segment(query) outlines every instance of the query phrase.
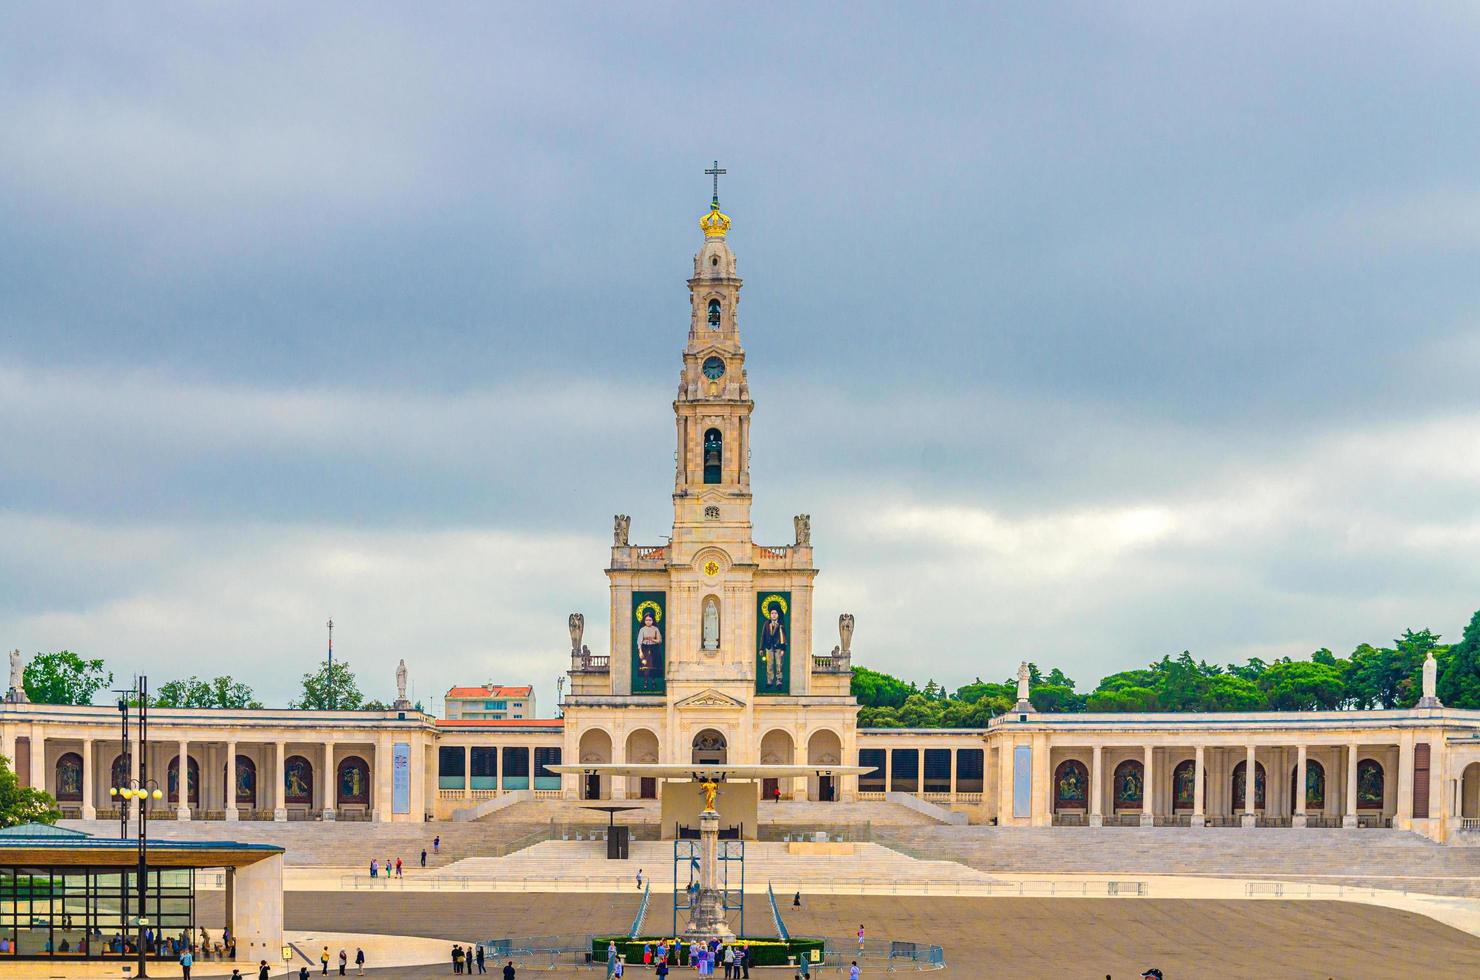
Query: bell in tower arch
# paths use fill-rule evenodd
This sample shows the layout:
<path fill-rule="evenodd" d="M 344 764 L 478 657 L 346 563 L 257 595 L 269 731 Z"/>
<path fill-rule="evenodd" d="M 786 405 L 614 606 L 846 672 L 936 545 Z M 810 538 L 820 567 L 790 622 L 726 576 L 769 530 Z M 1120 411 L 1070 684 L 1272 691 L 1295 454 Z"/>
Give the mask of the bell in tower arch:
<path fill-rule="evenodd" d="M 723 451 L 722 446 L 722 435 L 718 429 L 712 428 L 705 432 L 704 441 L 703 460 L 704 484 L 720 484 L 721 480 Z"/>
<path fill-rule="evenodd" d="M 707 322 L 710 329 L 718 331 L 721 327 L 721 315 L 722 307 L 719 299 L 711 299 L 708 304 L 708 318 Z"/>

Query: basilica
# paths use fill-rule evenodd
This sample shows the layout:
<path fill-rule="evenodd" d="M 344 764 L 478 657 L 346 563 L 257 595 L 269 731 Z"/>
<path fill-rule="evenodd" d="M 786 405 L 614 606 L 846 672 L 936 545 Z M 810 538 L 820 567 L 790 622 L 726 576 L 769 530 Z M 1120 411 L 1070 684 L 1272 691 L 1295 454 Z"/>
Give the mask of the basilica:
<path fill-rule="evenodd" d="M 608 564 L 610 647 L 593 653 L 583 642 L 585 617 L 570 615 L 569 693 L 560 719 L 513 717 L 492 710 L 435 720 L 401 698 L 389 711 L 151 709 L 151 740 L 143 753 L 125 739 L 116 706 L 30 705 L 16 687 L 0 707 L 0 754 L 12 759 L 22 782 L 51 792 L 69 817 L 118 818 L 123 803 L 112 791 L 145 773 L 164 789 L 153 819 L 244 821 L 411 821 L 477 818 L 524 799 L 643 800 L 663 797 L 659 776 L 612 773 L 616 765 L 806 766 L 812 771 L 764 778 L 752 791 L 761 799 L 804 799 L 845 808 L 860 800 L 891 800 L 951 822 L 1048 827 L 1115 826 L 1398 828 L 1451 843 L 1480 843 L 1480 712 L 1445 708 L 1434 696 L 1431 668 L 1418 706 L 1406 710 L 1197 714 L 1051 714 L 1036 710 L 1024 680 L 1016 708 L 981 729 L 858 729 L 850 688 L 854 616 L 839 613 L 836 637 L 814 635 L 813 581 L 818 572 L 808 514 L 795 516 L 791 542 L 761 544 L 752 537 L 750 472 L 752 400 L 739 314 L 742 282 L 717 193 L 699 222 L 702 238 L 689 279 L 690 315 L 673 406 L 676 444 L 672 532 L 634 544 L 628 517 L 616 515 Z M 984 663 L 972 670 L 987 675 L 1007 665 Z"/>

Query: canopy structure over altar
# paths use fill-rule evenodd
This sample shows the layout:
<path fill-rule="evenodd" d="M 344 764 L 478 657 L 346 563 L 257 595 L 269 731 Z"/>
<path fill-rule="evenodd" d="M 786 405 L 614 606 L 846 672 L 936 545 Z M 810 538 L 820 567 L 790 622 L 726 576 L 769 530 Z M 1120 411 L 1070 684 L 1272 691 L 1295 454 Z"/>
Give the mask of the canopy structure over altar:
<path fill-rule="evenodd" d="M 725 832 L 753 838 L 759 821 L 760 787 L 768 780 L 812 777 L 831 779 L 846 775 L 856 775 L 869 771 L 867 767 L 839 765 L 756 764 L 752 765 L 649 763 L 590 763 L 549 766 L 551 770 L 592 780 L 602 777 L 633 777 L 656 780 L 659 790 L 662 832 L 665 838 L 677 835 L 679 827 L 696 828 L 703 808 L 702 783 L 715 783 L 716 805 Z"/>

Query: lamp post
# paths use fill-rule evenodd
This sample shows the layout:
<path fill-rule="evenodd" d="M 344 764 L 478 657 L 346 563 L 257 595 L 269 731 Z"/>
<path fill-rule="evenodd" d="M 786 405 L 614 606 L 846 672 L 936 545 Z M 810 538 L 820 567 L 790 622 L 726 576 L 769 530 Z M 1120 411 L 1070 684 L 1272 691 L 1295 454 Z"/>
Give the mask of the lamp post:
<path fill-rule="evenodd" d="M 138 810 L 137 869 L 137 978 L 148 978 L 145 934 L 148 923 L 145 913 L 147 898 L 147 819 L 149 801 L 160 801 L 164 795 L 157 782 L 147 777 L 147 736 L 148 684 L 147 677 L 139 676 L 135 689 L 139 710 L 139 733 L 137 741 L 139 777 L 121 780 L 123 786 L 110 786 L 109 796 L 126 801 L 120 805 L 126 812 L 127 800 L 137 800 Z M 120 709 L 123 714 L 125 738 L 127 734 L 127 707 L 125 699 L 120 699 Z"/>

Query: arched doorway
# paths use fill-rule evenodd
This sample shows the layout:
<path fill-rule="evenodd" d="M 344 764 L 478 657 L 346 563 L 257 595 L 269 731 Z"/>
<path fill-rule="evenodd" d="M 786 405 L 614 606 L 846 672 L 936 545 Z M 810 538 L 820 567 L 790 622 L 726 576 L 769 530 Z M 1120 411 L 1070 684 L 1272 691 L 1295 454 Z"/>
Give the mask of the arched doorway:
<path fill-rule="evenodd" d="M 1070 759 L 1059 764 L 1054 775 L 1054 812 L 1084 813 L 1087 808 L 1090 782 L 1087 768 L 1080 760 Z"/>
<path fill-rule="evenodd" d="M 692 764 L 724 765 L 728 763 L 727 752 L 727 742 L 723 734 L 713 728 L 706 728 L 697 733 L 692 740 Z"/>
<path fill-rule="evenodd" d="M 1247 765 L 1246 760 L 1238 763 L 1234 768 L 1232 776 L 1231 793 L 1232 808 L 1234 813 L 1245 812 L 1245 776 Z M 1255 761 L 1254 810 L 1261 811 L 1265 809 L 1266 799 L 1265 769 L 1263 764 Z"/>
<path fill-rule="evenodd" d="M 197 761 L 190 756 L 187 760 L 186 780 L 186 799 L 191 806 L 199 806 L 199 767 Z M 167 800 L 178 806 L 180 802 L 179 785 L 179 771 L 180 759 L 178 755 L 169 762 L 167 773 Z"/>
<path fill-rule="evenodd" d="M 582 734 L 578 748 L 579 760 L 581 764 L 607 764 L 612 762 L 612 742 L 610 736 L 602 729 L 592 728 Z M 605 799 L 610 798 L 610 776 L 589 775 L 584 777 L 582 785 L 582 798 L 590 800 Z"/>
<path fill-rule="evenodd" d="M 370 806 L 370 767 L 360 756 L 350 755 L 341 760 L 338 764 L 336 774 L 336 807 L 348 805 L 355 806 Z M 307 800 L 311 803 L 311 781 Z"/>
<path fill-rule="evenodd" d="M 285 803 L 290 806 L 299 805 L 311 807 L 313 803 L 315 773 L 312 763 L 306 757 L 299 755 L 288 756 L 284 763 L 284 783 L 283 792 Z M 240 774 L 240 761 L 237 770 Z"/>
<path fill-rule="evenodd" d="M 1324 768 L 1320 762 L 1312 759 L 1307 759 L 1305 808 L 1307 812 L 1325 810 L 1325 791 L 1326 785 Z M 1298 765 L 1292 768 L 1290 775 L 1290 793 L 1289 797 L 1292 815 L 1294 812 L 1298 798 L 1297 791 L 1297 782 L 1299 769 Z"/>
<path fill-rule="evenodd" d="M 1463 771 L 1460 783 L 1460 815 L 1465 818 L 1480 818 L 1480 762 L 1473 762 L 1466 766 Z"/>
<path fill-rule="evenodd" d="M 1113 774 L 1112 787 L 1113 810 L 1118 811 L 1141 811 L 1144 805 L 1144 767 L 1142 761 L 1133 759 L 1123 761 L 1117 765 Z"/>
<path fill-rule="evenodd" d="M 55 769 L 55 797 L 58 802 L 81 802 L 83 797 L 82 774 L 82 760 L 79 754 L 70 752 L 62 755 L 57 761 Z"/>
<path fill-rule="evenodd" d="M 659 761 L 659 742 L 656 734 L 646 729 L 637 729 L 630 733 L 627 739 L 625 750 L 625 762 L 630 763 L 655 764 Z M 657 781 L 656 777 L 645 777 L 628 777 L 627 793 L 629 797 L 644 799 L 657 799 Z"/>
<path fill-rule="evenodd" d="M 235 806 L 255 810 L 257 806 L 257 772 L 255 763 L 249 756 L 237 754 L 234 763 L 235 792 L 233 796 Z M 226 774 L 223 766 L 223 786 L 225 783 Z M 302 757 L 292 757 L 291 761 Z"/>
<path fill-rule="evenodd" d="M 775 729 L 766 733 L 762 738 L 760 760 L 763 765 L 789 765 L 794 763 L 795 759 L 794 743 L 790 734 L 783 730 Z M 761 796 L 762 801 L 771 801 L 792 795 L 791 779 L 784 782 L 774 777 L 762 779 Z"/>
<path fill-rule="evenodd" d="M 840 737 L 832 730 L 822 729 L 813 733 L 808 740 L 808 765 L 813 766 L 836 766 L 842 763 L 842 747 Z M 815 774 L 808 777 L 809 798 L 816 801 L 835 802 L 838 798 L 837 776 L 829 774 L 820 776 Z"/>

